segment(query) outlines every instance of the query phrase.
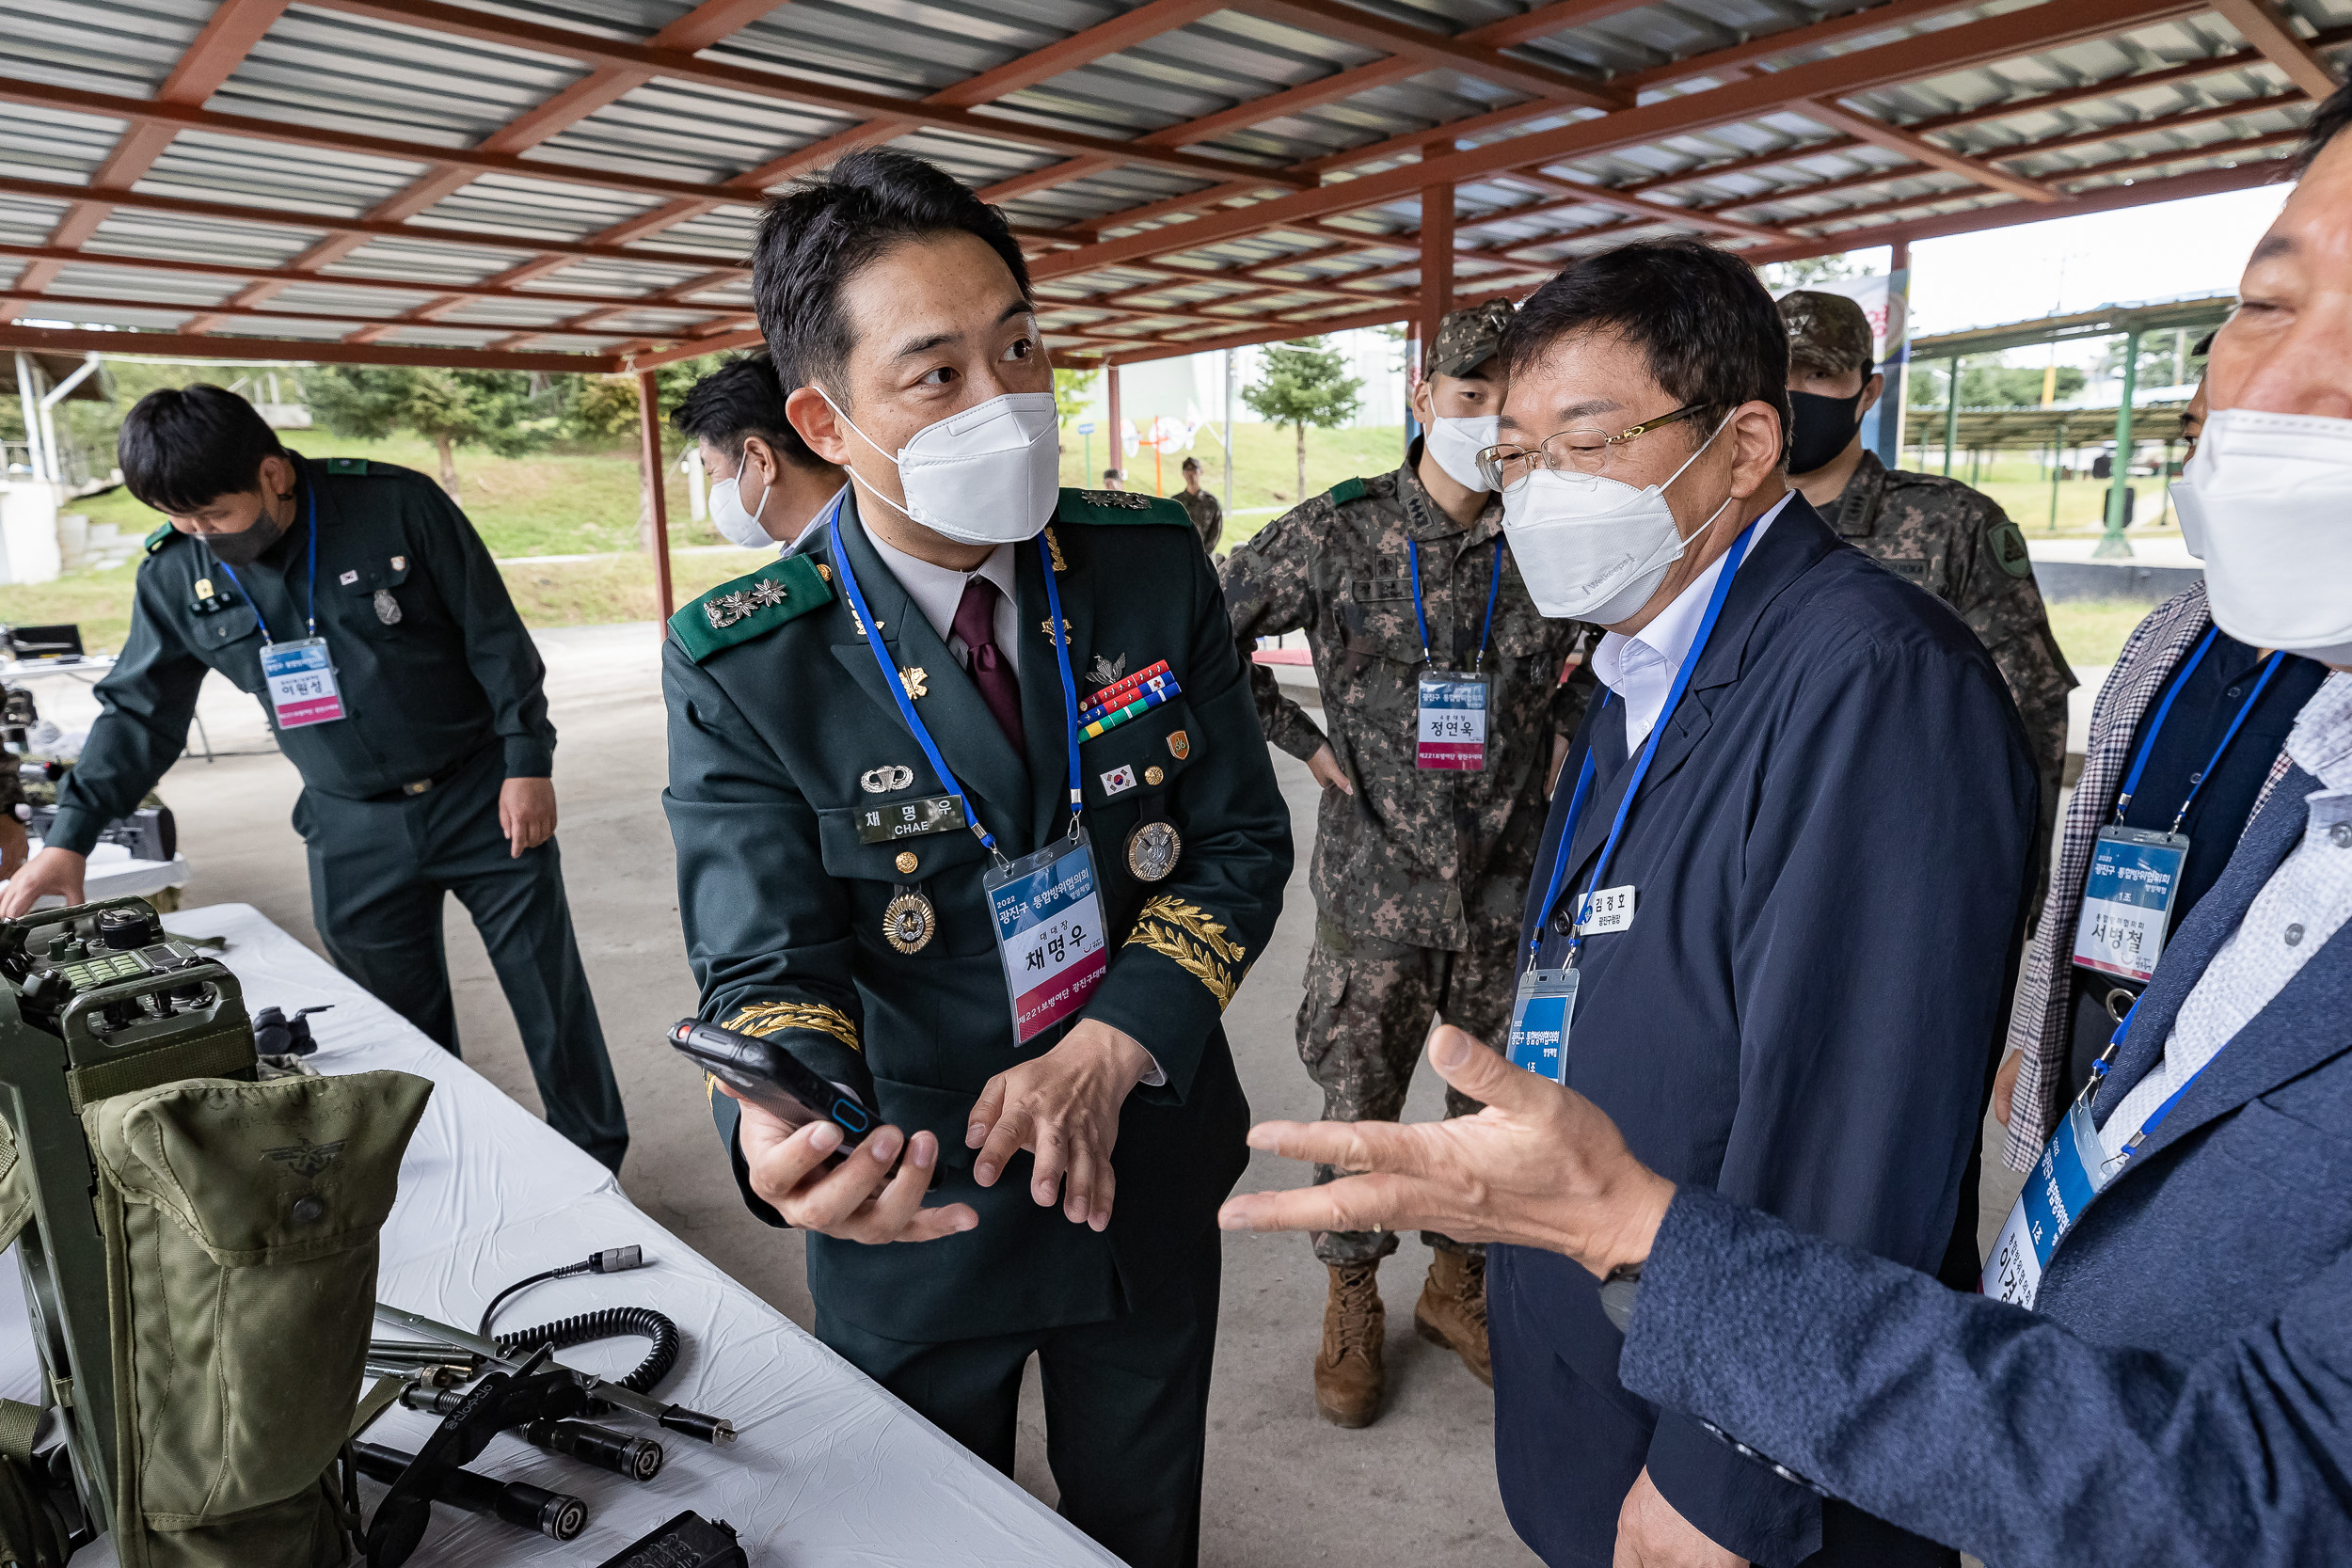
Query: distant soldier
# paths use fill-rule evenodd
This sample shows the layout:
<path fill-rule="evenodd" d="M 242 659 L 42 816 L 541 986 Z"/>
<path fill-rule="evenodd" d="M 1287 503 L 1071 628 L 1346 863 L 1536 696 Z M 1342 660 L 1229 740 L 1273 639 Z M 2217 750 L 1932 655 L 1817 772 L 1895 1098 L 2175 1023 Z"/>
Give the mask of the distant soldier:
<path fill-rule="evenodd" d="M 2017 704 L 2041 783 L 2041 802 L 2032 880 L 2037 903 L 2046 871 L 2065 760 L 2069 693 L 2078 683 L 2052 634 L 2023 533 L 1992 499 L 1954 479 L 1888 468 L 1860 443 L 1860 421 L 1881 395 L 1884 378 L 1876 372 L 1871 328 L 1860 305 L 1842 295 L 1799 289 L 1780 297 L 1779 306 L 1790 336 L 1789 390 L 1793 415 L 1788 461 L 1792 483 L 1843 537 L 1903 577 L 1951 604 L 1992 654 Z"/>
<path fill-rule="evenodd" d="M 1187 455 L 1182 462 L 1184 487 L 1172 499 L 1182 505 L 1200 536 L 1204 550 L 1214 554 L 1222 532 L 1222 511 L 1217 496 L 1202 488 L 1199 459 Z"/>
<path fill-rule="evenodd" d="M 1486 491 L 1475 456 L 1493 442 L 1503 389 L 1493 356 L 1512 312 L 1501 303 L 1447 315 L 1435 337 L 1412 404 L 1425 433 L 1394 473 L 1349 481 L 1296 507 L 1231 554 L 1221 573 L 1234 632 L 1246 657 L 1261 637 L 1306 629 L 1329 734 L 1279 689 L 1267 667 L 1250 667 L 1260 717 L 1269 741 L 1307 763 L 1323 788 L 1311 878 L 1319 915 L 1298 1020 L 1298 1047 L 1332 1120 L 1397 1119 L 1426 1033 L 1440 1018 L 1489 1041 L 1502 1039 L 1509 1019 L 1521 907 L 1547 810 L 1548 782 L 1584 705 L 1560 680 L 1579 626 L 1541 617 L 1502 543 L 1502 498 Z M 1323 1344 L 1313 1369 L 1318 1411 L 1337 1425 L 1360 1428 L 1375 1419 L 1385 1380 L 1377 1264 L 1398 1245 L 1395 1234 L 1324 1232 L 1313 1243 L 1330 1275 Z M 1483 1249 L 1428 1232 L 1436 1257 L 1415 1315 L 1422 1336 L 1453 1346 L 1474 1373 L 1490 1384 Z M 1448 1115 L 1472 1114 L 1480 1107 L 1449 1090 Z"/>

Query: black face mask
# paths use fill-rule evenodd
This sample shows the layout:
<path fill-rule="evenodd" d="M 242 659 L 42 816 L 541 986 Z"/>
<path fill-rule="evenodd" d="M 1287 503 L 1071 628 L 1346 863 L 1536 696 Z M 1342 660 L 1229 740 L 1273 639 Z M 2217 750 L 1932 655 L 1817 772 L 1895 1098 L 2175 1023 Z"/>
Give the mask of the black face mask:
<path fill-rule="evenodd" d="M 1860 429 L 1863 391 L 1843 399 L 1791 390 L 1793 422 L 1789 441 L 1788 472 L 1799 476 L 1820 469 L 1838 457 Z"/>
<path fill-rule="evenodd" d="M 287 530 L 277 522 L 270 508 L 264 504 L 251 528 L 238 532 L 202 535 L 203 542 L 216 560 L 232 568 L 249 565 L 282 537 Z"/>

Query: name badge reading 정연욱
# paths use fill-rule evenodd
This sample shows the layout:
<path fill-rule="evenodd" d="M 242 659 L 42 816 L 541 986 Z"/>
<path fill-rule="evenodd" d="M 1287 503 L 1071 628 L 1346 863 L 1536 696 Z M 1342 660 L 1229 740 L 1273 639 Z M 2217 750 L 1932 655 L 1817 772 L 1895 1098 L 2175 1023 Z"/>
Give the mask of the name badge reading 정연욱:
<path fill-rule="evenodd" d="M 1417 768 L 1422 770 L 1482 770 L 1484 767 L 1493 679 L 1467 672 L 1430 670 L 1421 674 L 1418 684 L 1418 711 Z"/>
<path fill-rule="evenodd" d="M 1024 1043 L 1079 1011 L 1107 970 L 1107 952 L 1090 840 L 1081 829 L 1041 850 L 985 872 L 982 877 L 1007 980 L 1017 1043 Z"/>
<path fill-rule="evenodd" d="M 335 672 L 324 639 L 314 637 L 280 643 L 266 643 L 261 651 L 261 664 L 277 724 L 282 730 L 338 721 L 345 716 Z"/>
<path fill-rule="evenodd" d="M 2152 978 L 2167 937 L 2169 913 L 2191 841 L 2184 834 L 2112 826 L 2099 830 L 2087 879 L 2072 960 L 2084 968 L 2144 984 Z"/>
<path fill-rule="evenodd" d="M 1565 1048 L 1570 1026 L 1579 982 L 1579 971 L 1572 966 L 1554 969 L 1533 968 L 1521 974 L 1514 1002 L 1506 1054 L 1512 1064 L 1558 1083 L 1565 1083 Z"/>

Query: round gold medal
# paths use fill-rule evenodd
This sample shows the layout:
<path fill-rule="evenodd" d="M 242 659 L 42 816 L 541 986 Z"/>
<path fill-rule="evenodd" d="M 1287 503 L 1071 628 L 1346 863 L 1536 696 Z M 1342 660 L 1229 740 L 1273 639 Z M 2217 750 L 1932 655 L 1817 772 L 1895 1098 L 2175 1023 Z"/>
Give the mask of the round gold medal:
<path fill-rule="evenodd" d="M 1128 836 L 1124 848 L 1126 863 L 1131 874 L 1139 881 L 1155 882 L 1168 877 L 1176 866 L 1182 851 L 1182 838 L 1172 824 L 1165 820 L 1148 820 L 1138 824 Z"/>
<path fill-rule="evenodd" d="M 895 895 L 885 907 L 883 927 L 884 940 L 898 953 L 911 956 L 924 948 L 936 933 L 935 910 L 929 898 L 919 892 L 908 889 Z"/>

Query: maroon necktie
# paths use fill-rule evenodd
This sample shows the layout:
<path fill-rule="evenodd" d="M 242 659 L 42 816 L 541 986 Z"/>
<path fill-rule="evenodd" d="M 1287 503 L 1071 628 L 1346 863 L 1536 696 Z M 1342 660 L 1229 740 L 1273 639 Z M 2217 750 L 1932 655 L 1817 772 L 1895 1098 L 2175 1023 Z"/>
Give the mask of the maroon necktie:
<path fill-rule="evenodd" d="M 994 719 L 1016 752 L 1025 760 L 1025 743 L 1018 685 L 1010 657 L 1000 652 L 994 641 L 993 610 L 1000 593 L 993 582 L 977 573 L 968 579 L 952 623 L 951 633 L 964 641 L 969 653 L 969 673 Z"/>

